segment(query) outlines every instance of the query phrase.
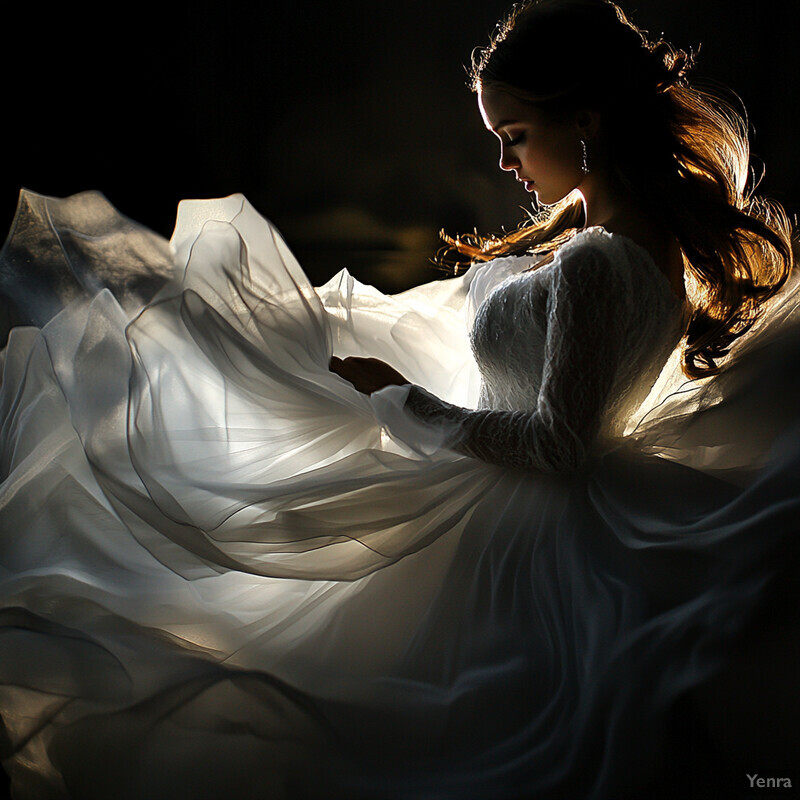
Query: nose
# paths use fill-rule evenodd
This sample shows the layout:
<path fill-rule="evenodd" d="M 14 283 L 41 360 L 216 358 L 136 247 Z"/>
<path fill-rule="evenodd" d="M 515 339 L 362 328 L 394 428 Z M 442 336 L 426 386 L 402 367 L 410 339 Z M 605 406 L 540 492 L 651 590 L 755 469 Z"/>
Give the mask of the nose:
<path fill-rule="evenodd" d="M 500 169 L 504 171 L 512 171 L 521 166 L 519 159 L 514 155 L 512 149 L 505 146 L 506 145 L 501 144 L 501 148 L 499 164 Z"/>

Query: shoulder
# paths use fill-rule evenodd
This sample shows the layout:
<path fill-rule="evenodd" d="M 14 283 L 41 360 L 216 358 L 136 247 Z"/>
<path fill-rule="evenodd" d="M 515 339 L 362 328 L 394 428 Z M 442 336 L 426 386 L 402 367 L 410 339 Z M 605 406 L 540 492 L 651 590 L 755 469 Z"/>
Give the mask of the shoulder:
<path fill-rule="evenodd" d="M 612 261 L 624 261 L 653 260 L 647 250 L 631 238 L 620 233 L 612 232 L 601 226 L 597 226 L 581 230 L 568 242 L 559 249 L 558 254 L 562 259 L 575 263 L 594 259 L 605 262 Z"/>
<path fill-rule="evenodd" d="M 650 257 L 635 243 L 625 237 L 610 233 L 601 227 L 592 227 L 579 232 L 557 251 L 554 261 L 554 276 L 557 281 L 565 281 L 569 283 L 590 283 L 597 285 L 617 284 L 621 281 L 628 283 L 636 272 L 635 263 L 647 261 Z"/>
<path fill-rule="evenodd" d="M 559 250 L 554 263 L 553 282 L 553 296 L 573 304 L 600 305 L 621 309 L 626 307 L 638 314 L 672 314 L 676 305 L 684 306 L 684 298 L 656 262 L 648 250 L 628 236 L 597 227 L 581 231 Z M 684 280 L 681 273 L 676 275 L 676 282 Z"/>
<path fill-rule="evenodd" d="M 560 248 L 557 254 L 562 273 L 567 277 L 587 278 L 594 274 L 604 274 L 610 278 L 614 276 L 639 284 L 650 284 L 654 283 L 660 287 L 668 282 L 668 276 L 658 264 L 650 250 L 629 236 L 615 232 L 611 232 L 601 227 L 592 227 L 584 230 L 575 235 L 572 240 Z"/>

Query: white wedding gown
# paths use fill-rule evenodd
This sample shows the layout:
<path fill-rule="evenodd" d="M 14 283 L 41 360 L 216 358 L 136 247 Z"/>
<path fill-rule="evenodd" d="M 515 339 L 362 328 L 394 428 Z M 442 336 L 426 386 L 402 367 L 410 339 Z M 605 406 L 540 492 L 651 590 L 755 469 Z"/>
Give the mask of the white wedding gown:
<path fill-rule="evenodd" d="M 605 798 L 625 795 L 659 751 L 662 719 L 676 698 L 718 670 L 732 641 L 755 612 L 797 524 L 799 369 L 788 378 L 774 366 L 800 362 L 793 287 L 784 291 L 764 324 L 741 345 L 735 366 L 715 380 L 689 384 L 679 377 L 677 348 L 686 322 L 684 307 L 648 255 L 635 243 L 595 227 L 579 234 L 548 264 L 532 270 L 535 258 L 505 258 L 473 267 L 464 275 L 388 297 L 342 273 L 314 290 L 279 235 L 241 196 L 181 203 L 171 244 L 121 217 L 93 192 L 59 201 L 26 193 L 3 255 L 7 293 L 35 324 L 13 328 L 4 356 L 0 417 L 0 706 L 3 762 L 18 800 L 141 798 Z M 416 384 L 363 396 L 327 368 L 331 354 L 382 357 Z M 125 264 L 157 277 L 171 259 L 172 277 L 143 307 Z M 24 278 L 38 258 L 71 279 L 49 294 Z"/>

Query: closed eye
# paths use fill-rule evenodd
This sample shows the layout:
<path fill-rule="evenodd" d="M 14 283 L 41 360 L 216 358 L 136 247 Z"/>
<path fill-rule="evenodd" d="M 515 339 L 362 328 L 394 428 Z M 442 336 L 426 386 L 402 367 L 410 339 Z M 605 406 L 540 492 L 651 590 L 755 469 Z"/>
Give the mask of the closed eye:
<path fill-rule="evenodd" d="M 516 137 L 508 140 L 503 144 L 507 147 L 513 147 L 521 143 L 525 135 L 521 133 Z"/>

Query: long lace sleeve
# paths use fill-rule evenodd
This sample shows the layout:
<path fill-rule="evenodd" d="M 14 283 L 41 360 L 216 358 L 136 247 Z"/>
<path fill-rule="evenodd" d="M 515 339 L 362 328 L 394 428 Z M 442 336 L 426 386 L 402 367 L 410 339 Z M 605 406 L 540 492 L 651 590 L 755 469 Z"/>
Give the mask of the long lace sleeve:
<path fill-rule="evenodd" d="M 629 390 L 642 372 L 654 372 L 643 362 L 637 369 L 635 353 L 642 353 L 642 343 L 658 341 L 658 327 L 664 328 L 664 286 L 656 287 L 654 306 L 649 308 L 651 297 L 633 277 L 637 270 L 652 284 L 663 278 L 651 263 L 644 271 L 641 264 L 630 264 L 625 252 L 604 243 L 611 240 L 607 233 L 604 240 L 584 242 L 573 248 L 568 247 L 552 266 L 540 323 L 545 325 L 543 366 L 538 394 L 530 399 L 531 410 L 467 409 L 445 403 L 417 386 L 407 388 L 403 411 L 438 433 L 441 446 L 492 463 L 517 468 L 556 472 L 574 470 L 582 464 L 597 441 L 606 418 L 619 393 Z M 500 328 L 511 340 L 529 335 L 527 316 L 503 320 Z M 515 291 L 524 292 L 526 277 L 515 283 Z M 400 435 L 408 441 L 409 434 L 401 430 Z M 393 434 L 397 425 L 388 424 Z M 649 353 L 650 358 L 663 356 Z"/>

